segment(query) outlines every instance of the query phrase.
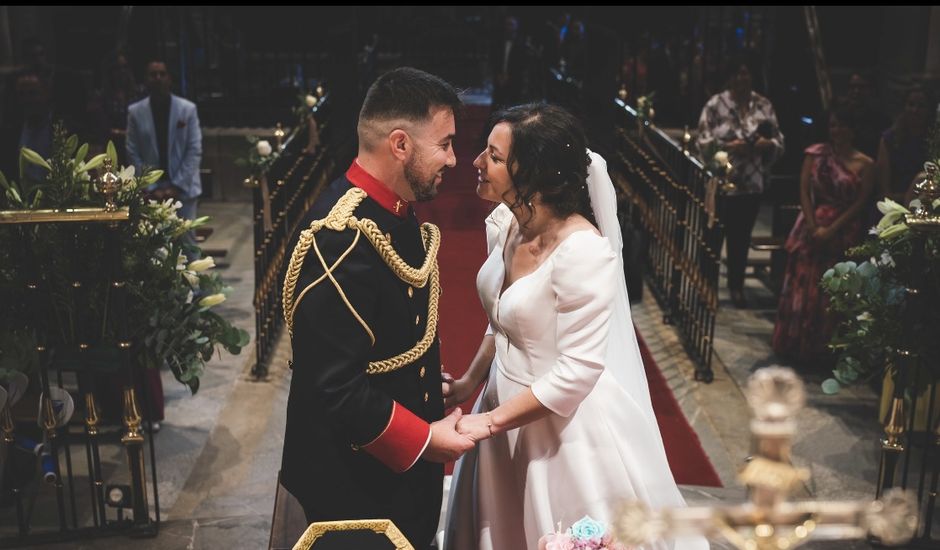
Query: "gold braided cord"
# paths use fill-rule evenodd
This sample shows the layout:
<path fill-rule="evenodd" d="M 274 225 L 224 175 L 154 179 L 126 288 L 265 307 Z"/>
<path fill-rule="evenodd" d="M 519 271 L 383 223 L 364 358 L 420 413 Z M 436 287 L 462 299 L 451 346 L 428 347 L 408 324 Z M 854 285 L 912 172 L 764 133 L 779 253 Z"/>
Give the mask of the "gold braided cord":
<path fill-rule="evenodd" d="M 357 232 L 356 236 L 351 244 L 343 254 L 327 269 L 315 241 L 313 241 L 313 245 L 316 249 L 317 254 L 324 266 L 325 272 L 319 278 L 305 287 L 298 295 L 293 305 L 294 309 L 301 302 L 305 294 L 329 275 L 352 251 L 358 242 L 361 233 Z M 294 311 L 293 308 L 289 313 L 290 318 L 292 323 Z M 289 327 L 292 335 L 292 326 Z M 287 312 L 284 317 L 287 318 Z"/>
<path fill-rule="evenodd" d="M 352 314 L 363 327 L 368 334 L 372 345 L 376 344 L 374 333 L 352 304 L 350 302 L 338 281 L 336 280 L 321 253 L 314 238 L 313 247 L 327 277 L 328 277 L 335 287 L 341 298 Z M 354 243 L 358 240 L 359 235 L 358 231 Z M 323 280 L 321 277 L 318 281 Z"/>
<path fill-rule="evenodd" d="M 308 251 L 314 240 L 313 229 L 307 229 L 301 232 L 298 242 L 293 251 L 285 276 L 285 280 L 282 293 L 282 311 L 290 334 L 292 337 L 293 325 L 293 316 L 295 308 L 294 299 L 293 300 L 297 281 L 299 277 L 303 261 Z"/>
<path fill-rule="evenodd" d="M 369 375 L 388 373 L 413 363 L 426 353 L 435 340 L 438 321 L 438 306 L 440 293 L 439 270 L 436 261 L 430 275 L 430 289 L 428 301 L 428 310 L 425 333 L 421 340 L 411 349 L 401 354 L 385 360 L 370 362 L 366 371 Z"/>
<path fill-rule="evenodd" d="M 316 252 L 325 271 L 324 275 L 307 287 L 294 299 L 297 281 L 305 258 L 311 246 L 316 247 L 315 234 L 324 228 L 340 231 L 351 229 L 358 231 L 353 246 L 360 234 L 364 234 L 382 259 L 399 279 L 415 287 L 422 288 L 431 282 L 428 305 L 427 325 L 424 337 L 410 350 L 387 360 L 370 363 L 366 373 L 375 374 L 391 372 L 415 361 L 429 349 L 436 335 L 440 289 L 437 259 L 441 239 L 439 229 L 432 224 L 426 223 L 421 225 L 422 244 L 427 252 L 423 265 L 419 268 L 412 267 L 399 256 L 389 241 L 372 220 L 355 218 L 353 212 L 367 195 L 361 188 L 353 187 L 340 198 L 325 218 L 312 222 L 309 228 L 301 232 L 299 240 L 292 253 L 286 274 L 282 295 L 283 312 L 291 337 L 293 333 L 293 317 L 298 303 L 306 292 L 325 278 L 329 277 L 349 309 L 364 327 L 374 344 L 374 334 L 346 298 L 339 284 L 332 276 L 332 271 L 350 251 L 352 246 L 329 269 L 317 247 Z"/>

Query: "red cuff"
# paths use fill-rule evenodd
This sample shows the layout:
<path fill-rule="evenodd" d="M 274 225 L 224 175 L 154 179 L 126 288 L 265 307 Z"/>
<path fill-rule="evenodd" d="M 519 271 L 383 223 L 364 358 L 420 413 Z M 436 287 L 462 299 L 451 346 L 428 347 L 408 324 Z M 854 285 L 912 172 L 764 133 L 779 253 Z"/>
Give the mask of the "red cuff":
<path fill-rule="evenodd" d="M 418 459 L 424 450 L 430 435 L 430 425 L 422 419 L 397 402 L 393 402 L 392 413 L 388 424 L 384 431 L 371 442 L 361 447 L 398 474 L 408 470 Z"/>

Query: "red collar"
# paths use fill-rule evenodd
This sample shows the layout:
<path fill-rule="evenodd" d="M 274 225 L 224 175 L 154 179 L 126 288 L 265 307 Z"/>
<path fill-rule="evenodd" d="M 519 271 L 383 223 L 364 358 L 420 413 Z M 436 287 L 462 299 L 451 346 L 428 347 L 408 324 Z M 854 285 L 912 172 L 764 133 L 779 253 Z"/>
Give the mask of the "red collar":
<path fill-rule="evenodd" d="M 346 178 L 354 185 L 365 191 L 369 197 L 375 201 L 382 207 L 394 215 L 402 219 L 407 218 L 410 207 L 409 202 L 399 196 L 382 182 L 370 174 L 354 159 L 350 167 L 346 173 Z"/>

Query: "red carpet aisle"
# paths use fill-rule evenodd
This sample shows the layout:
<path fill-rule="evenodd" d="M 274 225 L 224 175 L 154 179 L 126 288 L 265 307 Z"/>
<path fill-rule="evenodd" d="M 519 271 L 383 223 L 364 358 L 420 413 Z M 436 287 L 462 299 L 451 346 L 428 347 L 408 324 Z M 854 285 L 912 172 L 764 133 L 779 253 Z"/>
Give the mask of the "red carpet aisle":
<path fill-rule="evenodd" d="M 682 484 L 722 487 L 721 480 L 704 451 L 697 435 L 689 424 L 641 335 L 637 330 L 637 338 L 643 360 L 654 411 L 663 439 L 664 445 L 671 470 L 677 483 Z"/>
<path fill-rule="evenodd" d="M 439 332 L 441 339 L 442 362 L 446 371 L 458 379 L 467 369 L 478 348 L 487 326 L 487 320 L 476 291 L 476 274 L 486 258 L 485 219 L 495 205 L 479 198 L 476 193 L 477 171 L 471 164 L 482 149 L 481 135 L 491 108 L 487 104 L 466 106 L 463 116 L 457 122 L 457 138 L 455 144 L 457 167 L 446 172 L 437 197 L 433 201 L 417 204 L 416 210 L 419 221 L 437 224 L 442 230 L 442 242 L 439 254 L 442 292 L 440 304 Z M 468 413 L 476 399 L 476 392 L 473 398 L 461 407 Z"/>
<path fill-rule="evenodd" d="M 433 201 L 416 205 L 418 220 L 434 223 L 442 229 L 442 242 L 439 258 L 443 293 L 441 297 L 439 330 L 442 342 L 442 360 L 446 370 L 457 379 L 465 372 L 477 349 L 485 331 L 487 322 L 476 292 L 476 273 L 486 258 L 485 219 L 493 205 L 478 198 L 476 194 L 477 171 L 471 164 L 482 149 L 481 134 L 489 113 L 489 106 L 468 106 L 464 117 L 457 121 L 456 168 L 446 173 L 438 195 Z M 678 483 L 721 487 L 719 478 L 701 447 L 697 435 L 690 427 L 644 342 L 639 338 L 655 411 L 672 471 Z M 477 394 L 461 407 L 469 413 Z M 451 472 L 453 466 L 448 464 L 447 473 Z"/>

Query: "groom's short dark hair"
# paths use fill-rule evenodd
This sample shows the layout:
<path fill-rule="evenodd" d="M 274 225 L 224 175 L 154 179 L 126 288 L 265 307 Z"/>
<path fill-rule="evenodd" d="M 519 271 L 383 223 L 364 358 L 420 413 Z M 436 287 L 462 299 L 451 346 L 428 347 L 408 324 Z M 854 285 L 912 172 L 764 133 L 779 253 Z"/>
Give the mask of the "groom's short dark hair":
<path fill-rule="evenodd" d="M 430 121 L 432 108 L 439 107 L 449 108 L 456 116 L 459 112 L 462 104 L 457 91 L 453 86 L 439 77 L 412 67 L 401 67 L 383 74 L 370 86 L 360 111 L 358 129 L 360 141 L 368 149 L 371 141 L 374 137 L 369 130 L 376 130 L 379 123 L 387 121 L 402 120 L 413 123 Z"/>

